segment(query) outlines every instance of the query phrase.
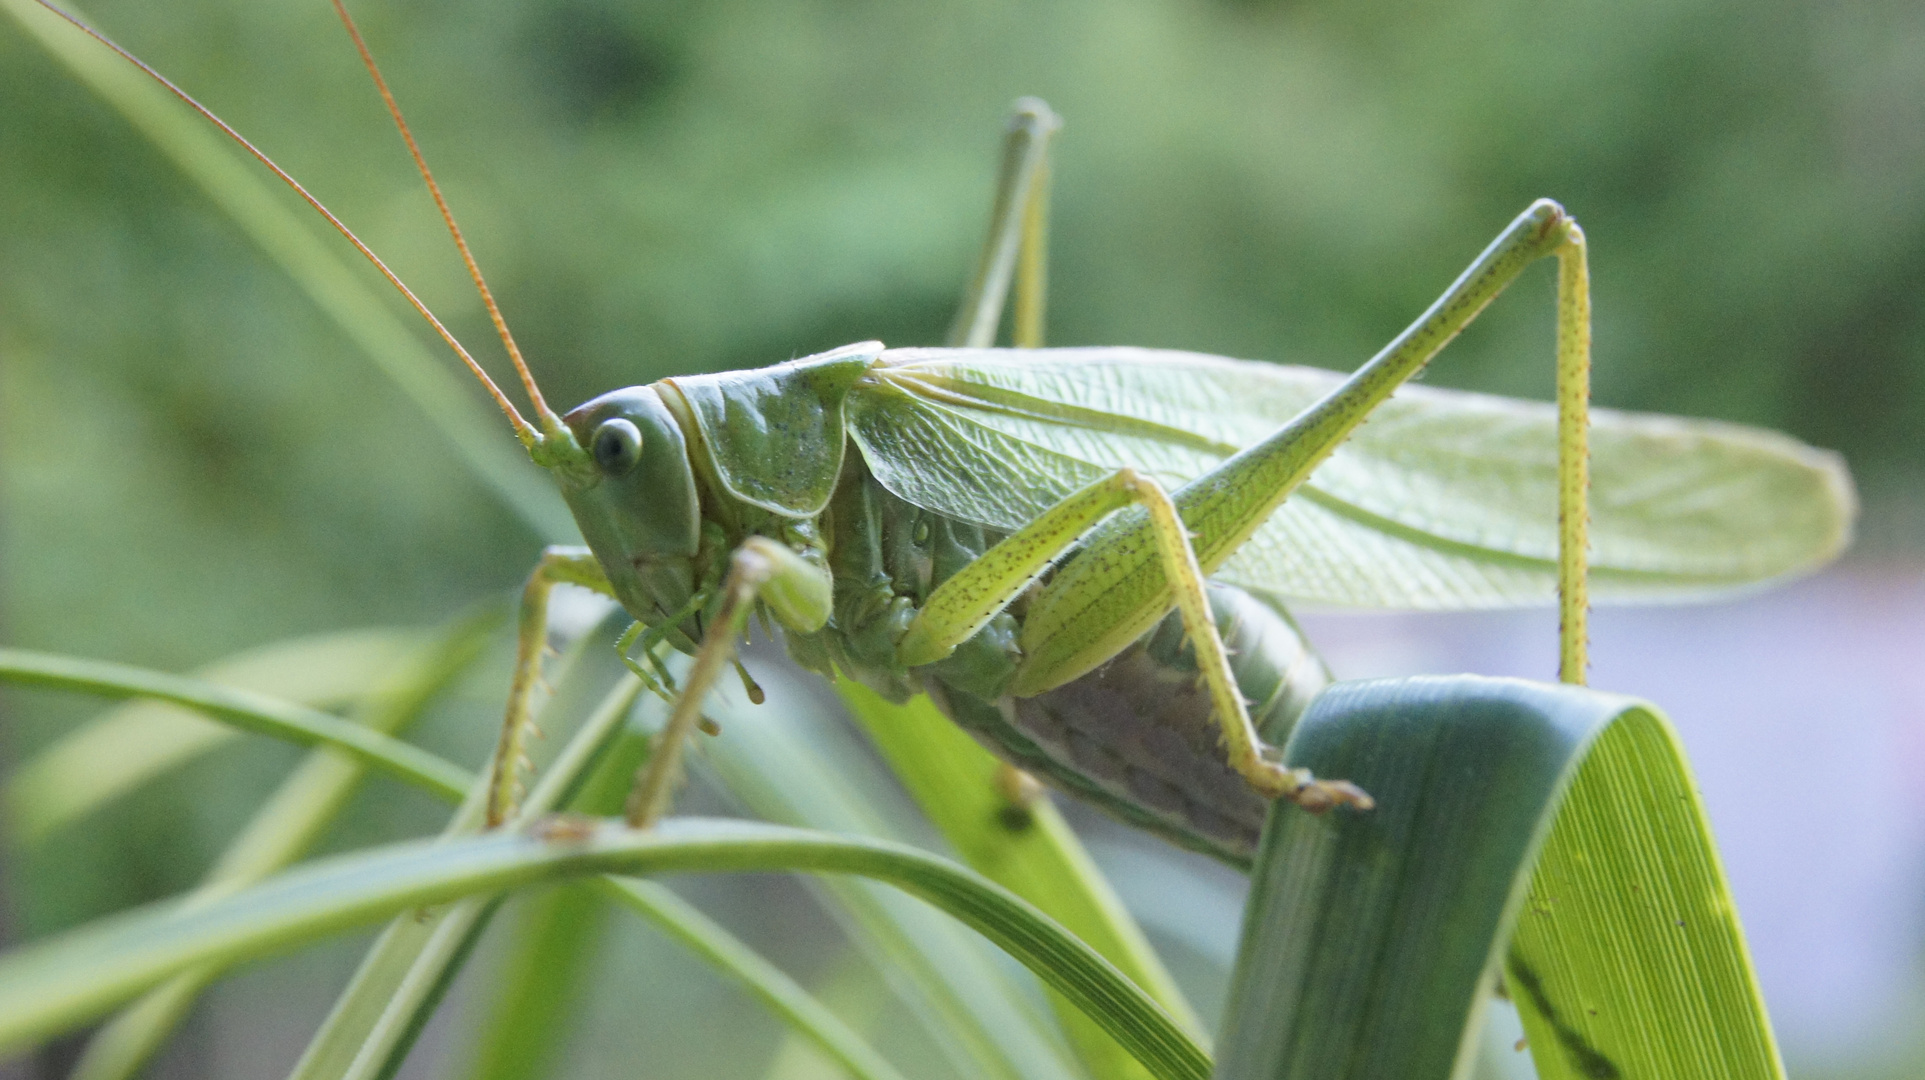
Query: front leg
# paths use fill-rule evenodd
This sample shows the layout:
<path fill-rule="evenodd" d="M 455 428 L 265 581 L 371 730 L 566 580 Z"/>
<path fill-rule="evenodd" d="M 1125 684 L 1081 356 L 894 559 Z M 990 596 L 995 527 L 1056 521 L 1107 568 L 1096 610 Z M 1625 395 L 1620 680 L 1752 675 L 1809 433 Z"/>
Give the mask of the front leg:
<path fill-rule="evenodd" d="M 778 541 L 752 535 L 735 550 L 721 585 L 721 604 L 715 618 L 708 625 L 668 721 L 656 741 L 648 761 L 639 772 L 626 808 L 628 825 L 643 829 L 661 818 L 679 781 L 682 750 L 700 720 L 700 709 L 704 699 L 734 655 L 736 644 L 746 631 L 747 620 L 759 601 L 786 627 L 806 634 L 823 628 L 832 609 L 832 580 L 828 571 Z"/>
<path fill-rule="evenodd" d="M 1153 540 L 1179 611 L 1222 732 L 1229 765 L 1265 797 L 1286 797 L 1317 813 L 1341 803 L 1365 810 L 1374 805 L 1369 795 L 1346 781 L 1318 781 L 1307 770 L 1286 768 L 1267 755 L 1240 694 L 1207 600 L 1207 585 L 1185 527 L 1170 497 L 1153 479 L 1126 468 L 1070 496 L 983 555 L 932 593 L 898 647 L 898 659 L 908 667 L 939 661 L 986 624 L 1104 517 L 1133 503 L 1147 510 Z M 1085 549 L 1079 557 L 1097 567 L 1096 588 L 1102 588 L 1101 567 L 1115 553 L 1101 546 Z"/>
<path fill-rule="evenodd" d="M 540 679 L 540 667 L 547 640 L 548 600 L 554 584 L 571 583 L 614 598 L 614 591 L 599 561 L 586 547 L 552 546 L 545 549 L 523 590 L 517 627 L 517 654 L 504 721 L 493 763 L 486 812 L 486 827 L 495 828 L 512 816 L 517 798 L 526 732 L 529 727 L 532 694 Z"/>

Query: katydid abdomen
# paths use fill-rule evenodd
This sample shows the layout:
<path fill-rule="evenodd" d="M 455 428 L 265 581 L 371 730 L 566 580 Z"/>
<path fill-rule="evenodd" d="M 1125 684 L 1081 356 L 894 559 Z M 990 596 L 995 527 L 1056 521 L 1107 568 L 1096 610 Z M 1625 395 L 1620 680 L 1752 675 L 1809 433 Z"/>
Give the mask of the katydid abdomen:
<path fill-rule="evenodd" d="M 998 755 L 1137 826 L 1158 833 L 1179 844 L 1246 867 L 1253 855 L 1268 803 L 1228 763 L 1209 694 L 1200 684 L 1193 653 L 1185 646 L 1180 616 L 1174 611 L 1145 636 L 1096 669 L 1056 689 L 1026 699 L 1007 694 L 994 702 L 950 689 L 936 677 L 927 689 L 943 712 Z M 1311 698 L 1331 680 L 1327 671 L 1287 618 L 1258 598 L 1228 585 L 1212 584 L 1210 601 L 1256 727 L 1267 743 L 1280 747 Z"/>

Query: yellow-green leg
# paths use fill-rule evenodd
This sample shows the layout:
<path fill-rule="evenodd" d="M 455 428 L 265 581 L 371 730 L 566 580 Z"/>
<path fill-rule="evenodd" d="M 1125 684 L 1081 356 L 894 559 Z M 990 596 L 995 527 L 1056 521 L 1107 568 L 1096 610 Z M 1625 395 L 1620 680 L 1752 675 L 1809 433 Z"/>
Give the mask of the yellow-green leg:
<path fill-rule="evenodd" d="M 827 570 L 778 542 L 762 537 L 749 537 L 733 553 L 721 587 L 721 606 L 707 628 L 668 720 L 636 780 L 627 805 L 627 820 L 630 827 L 647 828 L 664 814 L 681 777 L 681 757 L 688 738 L 700 724 L 700 710 L 704 700 L 730 662 L 758 603 L 764 605 L 784 627 L 810 633 L 826 624 L 831 608 L 832 582 Z"/>
<path fill-rule="evenodd" d="M 1559 520 L 1560 681 L 1582 685 L 1586 680 L 1588 664 L 1588 445 L 1591 322 L 1586 243 L 1582 229 L 1571 220 L 1556 253 L 1559 261 L 1558 348 L 1556 395 L 1558 408 Z"/>
<path fill-rule="evenodd" d="M 1385 398 L 1420 370 L 1525 268 L 1538 259 L 1556 254 L 1561 264 L 1558 322 L 1560 423 L 1559 554 L 1564 678 L 1581 679 L 1584 665 L 1585 488 L 1584 439 L 1589 336 L 1583 234 L 1558 204 L 1542 199 L 1517 218 L 1418 320 L 1335 390 L 1261 442 L 1238 453 L 1174 494 L 1183 519 L 1195 531 L 1194 548 L 1206 574 L 1221 566 Z M 1010 690 L 1019 696 L 1034 696 L 1077 678 L 1118 653 L 1170 611 L 1174 599 L 1144 515 L 1118 514 L 1083 539 L 1083 554 L 1062 568 L 1028 605 L 1021 640 L 1025 661 Z"/>
<path fill-rule="evenodd" d="M 499 826 L 511 817 L 519 797 L 520 771 L 524 762 L 524 744 L 530 724 L 532 694 L 540 681 L 540 667 L 547 640 L 548 597 L 557 583 L 575 584 L 613 597 L 613 590 L 599 562 L 586 547 L 553 546 L 545 549 L 523 590 L 517 627 L 517 654 L 506 711 L 491 774 L 486 819 L 487 828 Z"/>
<path fill-rule="evenodd" d="M 990 228 L 982 255 L 946 343 L 954 347 L 987 347 L 993 345 L 1013 280 L 1016 296 L 1012 342 L 1019 348 L 1042 347 L 1045 304 L 1049 142 L 1062 123 L 1046 103 L 1034 97 L 1018 100 L 1008 125 Z"/>

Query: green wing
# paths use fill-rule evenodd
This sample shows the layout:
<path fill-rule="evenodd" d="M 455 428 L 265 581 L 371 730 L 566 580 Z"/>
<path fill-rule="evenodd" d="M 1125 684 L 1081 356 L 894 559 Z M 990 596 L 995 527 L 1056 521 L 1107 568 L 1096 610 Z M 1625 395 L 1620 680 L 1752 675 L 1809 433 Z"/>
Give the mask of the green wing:
<path fill-rule="evenodd" d="M 992 527 L 1014 529 L 1068 493 L 1127 464 L 1175 489 L 1265 436 L 1341 383 L 1337 373 L 1172 351 L 1114 347 L 1037 350 L 891 349 L 849 399 L 851 432 L 879 482 L 915 505 Z M 1412 386 L 1398 390 L 1213 577 L 1309 603 L 1429 609 L 1506 607 L 1553 600 L 1556 533 L 1554 409 L 1547 404 Z M 1813 570 L 1846 545 L 1856 507 L 1852 484 L 1840 458 L 1773 432 L 1716 422 L 1599 410 L 1592 417 L 1592 593 L 1599 600 L 1689 599 Z"/>

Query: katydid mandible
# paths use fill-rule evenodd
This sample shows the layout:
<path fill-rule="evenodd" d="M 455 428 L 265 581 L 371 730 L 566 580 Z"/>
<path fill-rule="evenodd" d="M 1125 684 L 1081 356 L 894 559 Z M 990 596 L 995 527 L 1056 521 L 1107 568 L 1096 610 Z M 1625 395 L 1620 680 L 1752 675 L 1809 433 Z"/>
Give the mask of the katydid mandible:
<path fill-rule="evenodd" d="M 1286 499 L 1528 264 L 1554 254 L 1559 262 L 1557 411 L 1499 408 L 1533 448 L 1555 447 L 1555 542 L 1503 546 L 1481 584 L 1504 600 L 1536 600 L 1554 578 L 1561 605 L 1561 676 L 1579 682 L 1585 670 L 1588 302 L 1583 231 L 1557 204 L 1540 200 L 1512 222 L 1430 309 L 1350 378 L 1186 353 L 1122 348 L 1042 349 L 1048 148 L 1058 121 L 1040 101 L 1019 102 L 1007 144 L 988 243 L 946 349 L 889 349 L 871 341 L 755 371 L 673 378 L 604 395 L 559 416 L 544 401 L 358 30 L 335 3 L 429 185 L 533 403 L 531 423 L 396 276 L 284 172 L 253 151 L 340 229 L 443 335 L 494 397 L 532 458 L 553 473 L 589 547 L 547 550 L 524 591 L 519 654 L 491 788 L 491 821 L 511 809 L 553 584 L 570 582 L 616 598 L 637 621 L 622 643 L 639 675 L 676 695 L 676 707 L 629 805 L 630 823 L 644 826 L 664 812 L 703 699 L 729 666 L 751 615 L 759 611 L 783 627 L 791 654 L 814 671 L 845 674 L 898 699 L 921 690 L 998 754 L 1138 824 L 1231 861 L 1247 860 L 1268 798 L 1287 797 L 1312 810 L 1371 805 L 1357 787 L 1283 766 L 1272 747 L 1328 678 L 1282 611 L 1277 595 L 1399 603 L 1343 578 L 1325 592 L 1272 557 L 1293 540 Z M 1648 455 L 1706 445 L 1838 501 L 1849 494 L 1836 463 L 1787 440 L 1733 429 L 1610 414 L 1599 427 L 1601 446 L 1635 446 Z M 1789 562 L 1767 560 L 1664 577 L 1633 558 L 1603 562 L 1600 580 L 1629 596 L 1720 588 L 1800 570 L 1836 551 L 1842 534 Z M 1316 492 L 1318 504 L 1393 537 L 1416 528 L 1396 506 Z M 1420 417 L 1476 418 L 1492 399 L 1436 392 L 1398 397 Z M 1477 549 L 1446 498 L 1421 525 L 1444 550 Z M 662 645 L 694 655 L 692 667 L 672 690 L 655 656 Z M 1357 568 L 1370 552 L 1301 550 L 1298 562 Z M 1013 288 L 1015 350 L 989 349 Z"/>

